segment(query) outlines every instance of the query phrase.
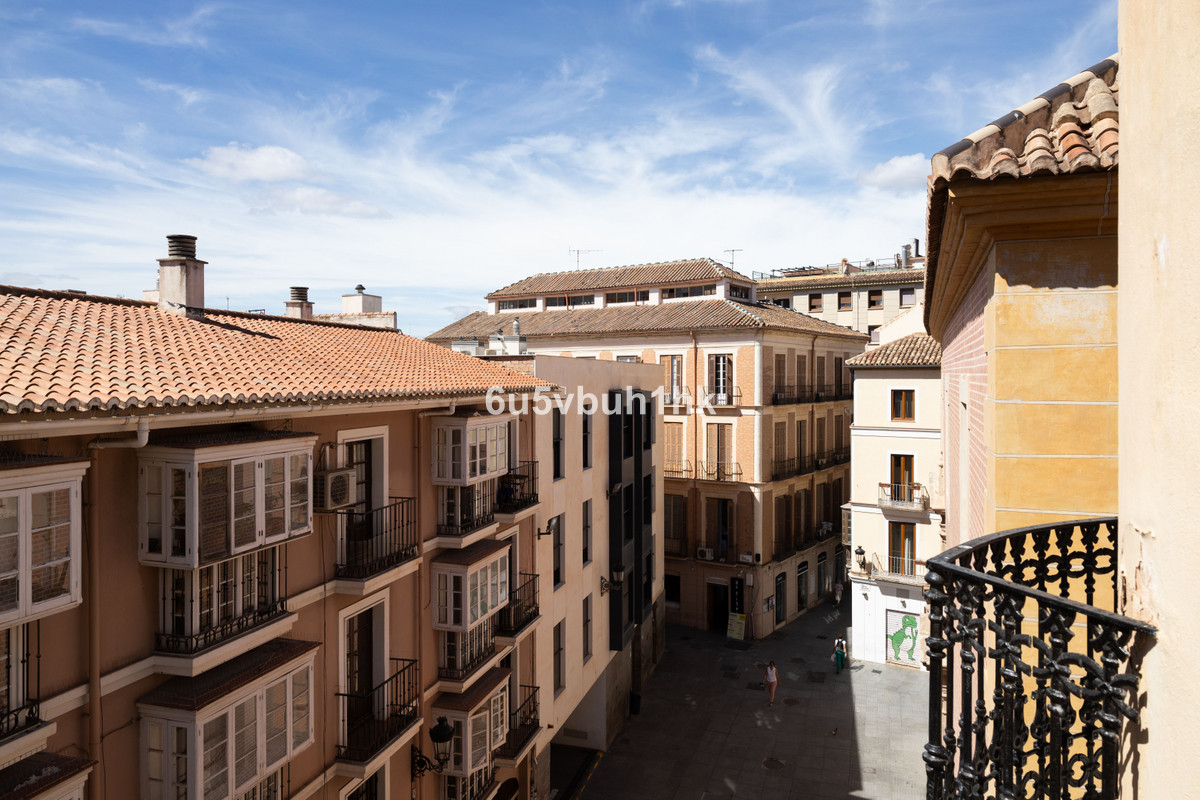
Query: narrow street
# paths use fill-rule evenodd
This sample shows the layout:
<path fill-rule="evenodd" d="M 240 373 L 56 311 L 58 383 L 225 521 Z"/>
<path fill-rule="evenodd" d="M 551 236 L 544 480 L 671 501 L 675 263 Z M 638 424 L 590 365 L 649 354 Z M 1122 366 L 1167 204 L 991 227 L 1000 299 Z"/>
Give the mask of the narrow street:
<path fill-rule="evenodd" d="M 928 674 L 908 668 L 855 661 L 839 675 L 830 658 L 835 637 L 846 630 L 850 619 L 848 598 L 840 612 L 826 604 L 760 641 L 740 643 L 710 632 L 672 626 L 668 631 L 666 656 L 645 688 L 640 714 L 631 718 L 609 752 L 605 753 L 582 783 L 582 800 L 624 800 L 628 798 L 661 798 L 675 800 L 711 800 L 734 797 L 829 799 L 846 797 L 903 800 L 924 797 L 924 766 L 920 756 L 925 743 Z M 774 660 L 780 672 L 780 684 L 773 709 L 759 686 L 767 660 Z"/>

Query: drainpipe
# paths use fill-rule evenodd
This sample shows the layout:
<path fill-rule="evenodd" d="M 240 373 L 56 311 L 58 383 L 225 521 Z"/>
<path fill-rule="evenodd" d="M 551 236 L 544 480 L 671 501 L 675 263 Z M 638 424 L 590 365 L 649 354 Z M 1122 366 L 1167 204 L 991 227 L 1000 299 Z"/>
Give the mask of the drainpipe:
<path fill-rule="evenodd" d="M 102 753 L 101 687 L 99 586 L 100 572 L 99 541 L 99 495 L 99 453 L 93 453 L 88 477 L 89 483 L 88 530 L 89 534 L 87 567 L 88 577 L 87 603 L 88 607 L 88 708 L 89 754 L 96 763 L 94 774 L 87 784 L 90 800 L 102 800 L 105 796 L 105 763 Z M 131 439 L 109 440 L 92 440 L 88 446 L 89 450 L 116 448 L 133 449 L 144 447 L 148 443 L 149 428 L 148 421 L 138 420 L 136 436 Z"/>
<path fill-rule="evenodd" d="M 691 331 L 693 363 L 693 394 L 691 406 L 692 415 L 694 420 L 693 429 L 693 459 L 696 463 L 692 478 L 692 487 L 698 491 L 698 472 L 700 463 L 699 438 L 701 419 L 700 406 L 698 402 L 700 385 L 699 380 L 700 373 L 698 365 L 698 342 L 695 330 Z M 690 519 L 697 519 L 703 508 L 696 508 L 697 513 L 688 515 Z M 692 542 L 688 546 L 696 544 Z"/>

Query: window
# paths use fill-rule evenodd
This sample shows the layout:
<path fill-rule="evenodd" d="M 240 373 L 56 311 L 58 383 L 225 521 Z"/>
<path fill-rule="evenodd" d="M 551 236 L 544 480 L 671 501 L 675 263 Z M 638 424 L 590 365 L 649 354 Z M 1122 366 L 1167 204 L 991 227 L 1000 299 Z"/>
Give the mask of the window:
<path fill-rule="evenodd" d="M 640 363 L 642 359 L 638 356 L 625 355 L 621 356 L 617 356 L 616 359 L 617 362 L 629 363 Z"/>
<path fill-rule="evenodd" d="M 648 302 L 649 298 L 649 290 L 638 290 L 640 291 L 611 292 L 606 294 L 606 304 L 615 304 L 639 302 Z"/>
<path fill-rule="evenodd" d="M 452 417 L 434 429 L 433 468 L 433 482 L 442 485 L 455 484 L 460 485 L 485 478 L 496 477 L 506 472 L 508 467 L 508 428 L 512 416 L 488 416 L 482 420 Z"/>
<path fill-rule="evenodd" d="M 567 307 L 567 298 L 564 296 L 558 296 L 556 297 L 545 297 L 544 302 L 545 308 Z"/>
<path fill-rule="evenodd" d="M 845 311 L 852 310 L 852 305 L 851 292 L 847 291 L 838 292 L 838 311 Z"/>
<path fill-rule="evenodd" d="M 665 287 L 661 290 L 663 299 L 671 299 L 715 295 L 716 291 L 716 284 L 708 284 L 710 285 L 681 287 Z M 748 290 L 744 290 L 746 293 L 748 299 Z M 737 287 L 731 287 L 731 290 Z"/>
<path fill-rule="evenodd" d="M 914 421 L 915 417 L 914 412 L 914 397 L 915 391 L 910 389 L 895 389 L 891 391 L 892 410 L 891 415 L 892 420 L 903 421 Z"/>
<path fill-rule="evenodd" d="M 883 290 L 869 290 L 868 295 L 868 308 L 873 309 L 880 309 L 884 307 L 883 296 Z"/>
<path fill-rule="evenodd" d="M 367 778 L 347 796 L 346 800 L 384 800 L 385 796 L 382 782 L 380 778 L 382 770 L 373 773 Z M 262 800 L 272 799 L 277 796 L 282 797 L 281 795 L 265 795 Z"/>
<path fill-rule="evenodd" d="M 537 298 L 521 298 L 514 300 L 501 300 L 498 304 L 498 310 L 503 311 L 530 308 L 537 308 Z"/>
<path fill-rule="evenodd" d="M 491 479 L 463 486 L 438 486 L 439 508 L 439 524 L 438 535 L 455 536 L 462 536 L 493 522 L 497 480 Z"/>
<path fill-rule="evenodd" d="M 732 298 L 750 300 L 750 291 L 749 287 L 734 285 L 731 284 L 729 288 L 729 296 Z"/>
<path fill-rule="evenodd" d="M 665 506 L 664 533 L 666 552 L 673 555 L 684 555 L 683 543 L 685 538 L 686 524 L 686 496 L 676 495 L 665 495 L 664 500 Z"/>
<path fill-rule="evenodd" d="M 34 619 L 81 602 L 80 569 L 81 479 L 86 467 L 86 461 L 45 468 L 17 469 L 6 472 L 0 484 L 0 624 Z"/>
<path fill-rule="evenodd" d="M 683 458 L 683 432 L 684 422 L 665 422 L 664 427 L 665 451 L 664 455 L 665 461 L 664 472 L 667 477 L 683 478 L 690 477 Z"/>
<path fill-rule="evenodd" d="M 564 477 L 563 444 L 563 417 L 561 409 L 555 408 L 552 412 L 552 444 L 553 478 L 556 480 Z"/>
<path fill-rule="evenodd" d="M 486 618 L 508 603 L 510 557 L 508 548 L 487 557 L 482 561 L 466 566 L 434 561 L 434 629 L 464 631 Z"/>
<path fill-rule="evenodd" d="M 915 288 L 911 287 L 906 288 L 901 288 L 899 295 L 900 307 L 906 307 L 911 306 L 915 304 Z"/>
<path fill-rule="evenodd" d="M 592 501 L 589 499 L 583 502 L 582 511 L 582 563 L 585 565 L 591 562 L 592 524 Z"/>
<path fill-rule="evenodd" d="M 734 381 L 733 379 L 732 356 L 728 354 L 717 354 L 709 357 L 709 367 L 710 393 L 715 404 L 722 405 L 730 403 L 733 392 Z"/>
<path fill-rule="evenodd" d="M 554 686 L 556 694 L 562 691 L 565 687 L 565 676 L 566 672 L 564 642 L 564 631 L 565 621 L 561 621 L 555 625 L 553 633 L 554 668 Z"/>
<path fill-rule="evenodd" d="M 910 576 L 915 575 L 915 523 L 889 522 L 889 559 L 888 572 L 895 574 Z"/>
<path fill-rule="evenodd" d="M 200 711 L 194 721 L 161 718 L 150 709 L 143 715 L 142 732 L 146 768 L 144 774 L 144 797 L 191 797 L 209 800 L 266 796 L 253 793 L 257 787 L 264 786 L 270 791 L 273 773 L 313 741 L 313 730 L 310 693 L 312 657 L 307 662 L 213 712 Z M 194 754 L 199 758 L 196 771 L 200 786 L 188 791 L 189 759 Z"/>
<path fill-rule="evenodd" d="M 592 595 L 588 594 L 583 600 L 582 619 L 583 657 L 585 663 L 592 655 Z"/>
<path fill-rule="evenodd" d="M 792 302 L 791 298 L 777 298 L 772 300 L 773 303 L 783 308 L 790 310 L 792 306 Z"/>
<path fill-rule="evenodd" d="M 505 742 L 509 731 L 509 706 L 508 687 L 506 683 L 468 712 L 457 711 L 445 714 L 454 732 L 450 745 L 449 760 L 446 765 L 443 781 L 443 797 L 449 800 L 464 800 L 481 797 L 492 781 L 492 753 Z M 434 713 L 442 717 L 442 711 L 435 708 Z"/>
<path fill-rule="evenodd" d="M 671 574 L 664 574 L 664 599 L 667 605 L 671 607 L 679 607 L 681 603 L 681 599 L 680 576 Z"/>
<path fill-rule="evenodd" d="M 661 358 L 659 362 L 665 366 L 665 391 L 667 403 L 678 403 L 683 393 L 683 358 L 679 355 L 669 355 Z"/>
<path fill-rule="evenodd" d="M 813 293 L 808 295 L 808 309 L 810 313 L 820 313 L 823 309 L 823 299 L 821 293 Z"/>
<path fill-rule="evenodd" d="M 594 305 L 595 303 L 595 294 L 585 294 L 583 295 L 575 295 L 567 297 L 569 306 Z"/>
<path fill-rule="evenodd" d="M 587 469 L 592 468 L 592 460 L 593 456 L 592 451 L 594 408 L 582 408 L 580 413 L 581 419 L 581 434 L 582 468 Z"/>
<path fill-rule="evenodd" d="M 262 439 L 249 443 L 242 441 L 208 447 L 190 445 L 191 437 L 176 445 L 149 447 L 140 452 L 140 561 L 151 564 L 174 564 L 193 568 L 309 533 L 312 529 L 312 449 L 317 437 L 306 436 L 282 440 L 266 432 L 253 432 Z"/>
<path fill-rule="evenodd" d="M 879 331 L 880 325 L 868 325 L 868 333 L 871 343 L 879 343 L 880 339 Z"/>
<path fill-rule="evenodd" d="M 555 590 L 563 585 L 565 576 L 564 563 L 564 514 L 557 517 L 558 523 L 554 528 L 553 541 L 553 583 Z"/>

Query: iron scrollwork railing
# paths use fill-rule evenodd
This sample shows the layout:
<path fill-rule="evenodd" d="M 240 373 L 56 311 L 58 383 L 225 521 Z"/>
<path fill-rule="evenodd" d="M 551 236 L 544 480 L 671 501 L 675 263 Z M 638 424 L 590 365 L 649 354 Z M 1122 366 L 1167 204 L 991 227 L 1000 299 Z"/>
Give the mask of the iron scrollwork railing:
<path fill-rule="evenodd" d="M 163 632 L 156 634 L 156 648 L 159 652 L 182 655 L 193 655 L 201 652 L 212 646 L 241 635 L 241 634 L 282 617 L 288 613 L 285 599 L 276 599 L 267 602 L 236 617 L 222 621 L 211 627 L 193 634 L 178 634 Z"/>
<path fill-rule="evenodd" d="M 418 704 L 419 698 L 417 661 L 412 659 L 391 658 L 392 675 L 376 686 L 366 691 L 337 693 L 341 726 L 337 750 L 338 759 L 356 762 L 367 762 L 418 719 Z"/>
<path fill-rule="evenodd" d="M 508 604 L 499 610 L 496 626 L 496 634 L 502 636 L 515 636 L 539 616 L 538 589 L 538 575 L 534 573 L 519 573 L 520 585 L 509 594 Z"/>
<path fill-rule="evenodd" d="M 929 742 L 925 748 L 928 800 L 955 798 L 1117 798 L 1120 779 L 1118 741 L 1124 721 L 1138 719 L 1135 701 L 1139 678 L 1129 660 L 1134 635 L 1154 635 L 1153 627 L 1115 613 L 1117 590 L 1117 518 L 1100 518 L 1010 530 L 975 539 L 928 560 L 926 577 L 930 627 L 927 643 L 930 679 Z M 1077 631 L 1086 623 L 1086 637 Z"/>
<path fill-rule="evenodd" d="M 391 504 L 367 511 L 337 511 L 345 520 L 345 553 L 335 566 L 335 577 L 363 580 L 419 556 L 416 526 L 414 497 L 391 497 Z"/>
<path fill-rule="evenodd" d="M 537 461 L 524 461 L 499 479 L 496 507 L 497 513 L 514 514 L 537 503 L 538 499 L 537 486 Z"/>

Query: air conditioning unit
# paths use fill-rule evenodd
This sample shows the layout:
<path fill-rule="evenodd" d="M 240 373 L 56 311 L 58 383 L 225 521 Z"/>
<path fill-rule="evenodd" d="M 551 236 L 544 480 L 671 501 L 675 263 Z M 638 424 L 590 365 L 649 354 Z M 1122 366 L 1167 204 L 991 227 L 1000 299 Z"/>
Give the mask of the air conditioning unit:
<path fill-rule="evenodd" d="M 316 482 L 314 488 L 314 497 L 316 509 L 326 511 L 330 511 L 354 505 L 357 501 L 356 493 L 357 485 L 356 477 L 354 468 L 344 468 L 316 473 Z"/>
<path fill-rule="evenodd" d="M 697 552 L 697 558 L 700 560 L 712 561 L 714 556 L 713 548 L 703 547 L 698 547 Z"/>

